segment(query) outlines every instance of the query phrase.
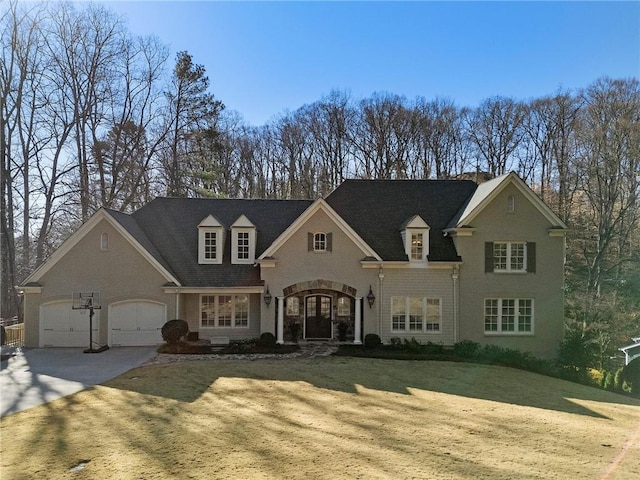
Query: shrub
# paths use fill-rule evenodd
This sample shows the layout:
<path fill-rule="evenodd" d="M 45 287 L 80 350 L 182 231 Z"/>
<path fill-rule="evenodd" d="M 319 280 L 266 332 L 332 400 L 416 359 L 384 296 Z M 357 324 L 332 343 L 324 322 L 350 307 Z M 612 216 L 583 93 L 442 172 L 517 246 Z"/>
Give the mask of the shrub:
<path fill-rule="evenodd" d="M 402 339 L 398 337 L 391 337 L 389 341 L 391 346 L 394 348 L 398 348 L 398 349 L 402 347 Z"/>
<path fill-rule="evenodd" d="M 480 349 L 480 344 L 469 340 L 462 340 L 454 345 L 453 352 L 454 350 L 454 354 L 464 358 L 471 358 L 475 357 L 478 353 Z"/>
<path fill-rule="evenodd" d="M 189 330 L 188 324 L 186 321 L 178 319 L 170 320 L 164 324 L 161 330 L 162 337 L 164 341 L 168 344 L 172 345 L 176 345 L 180 340 L 188 334 Z"/>
<path fill-rule="evenodd" d="M 422 353 L 422 348 L 423 346 L 413 337 L 410 339 L 412 340 L 404 339 L 403 346 L 403 350 L 404 350 L 411 353 Z"/>
<path fill-rule="evenodd" d="M 628 386 L 628 392 L 632 394 L 633 396 L 640 397 L 640 357 L 631 361 L 627 366 L 623 367 L 622 378 Z"/>
<path fill-rule="evenodd" d="M 265 346 L 272 347 L 276 345 L 276 339 L 274 335 L 269 332 L 265 332 L 261 334 L 259 339 L 257 343 L 261 346 Z"/>
<path fill-rule="evenodd" d="M 364 342 L 365 348 L 371 348 L 371 349 L 379 347 L 382 343 L 382 342 L 380 338 L 377 334 L 369 333 L 370 334 L 366 334 L 364 338 Z"/>

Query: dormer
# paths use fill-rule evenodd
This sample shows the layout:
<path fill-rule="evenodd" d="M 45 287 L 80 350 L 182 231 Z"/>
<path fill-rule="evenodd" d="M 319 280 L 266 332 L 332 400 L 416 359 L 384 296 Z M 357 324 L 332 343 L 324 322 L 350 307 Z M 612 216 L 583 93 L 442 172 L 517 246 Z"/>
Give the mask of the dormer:
<path fill-rule="evenodd" d="M 403 224 L 401 233 L 406 254 L 410 262 L 422 262 L 426 261 L 429 250 L 429 235 L 430 227 L 419 215 L 415 215 Z"/>
<path fill-rule="evenodd" d="M 231 256 L 233 264 L 252 264 L 255 262 L 256 240 L 256 227 L 245 215 L 241 215 L 231 226 L 232 248 L 232 252 Z"/>
<path fill-rule="evenodd" d="M 221 264 L 224 250 L 224 226 L 212 215 L 208 215 L 198 226 L 199 233 L 198 236 L 198 260 L 199 264 Z"/>

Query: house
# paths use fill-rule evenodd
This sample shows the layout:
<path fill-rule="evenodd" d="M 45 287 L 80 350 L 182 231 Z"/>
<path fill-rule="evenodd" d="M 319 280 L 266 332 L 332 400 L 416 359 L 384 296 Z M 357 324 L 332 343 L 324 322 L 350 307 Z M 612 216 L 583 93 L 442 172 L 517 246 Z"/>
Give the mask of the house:
<path fill-rule="evenodd" d="M 624 361 L 625 366 L 630 364 L 630 363 L 637 358 L 640 358 L 640 337 L 632 337 L 633 344 L 628 345 L 624 347 L 618 349 L 623 352 L 625 356 L 625 363 Z"/>
<path fill-rule="evenodd" d="M 555 357 L 563 332 L 563 284 L 565 224 L 512 172 L 479 185 L 469 180 L 347 180 L 325 198 L 316 201 L 158 198 L 130 215 L 103 208 L 90 218 L 53 255 L 24 281 L 25 343 L 30 347 L 87 346 L 89 335 L 105 346 L 161 344 L 160 328 L 168 319 L 183 318 L 200 338 L 216 343 L 255 337 L 271 331 L 280 343 L 301 339 L 340 339 L 360 345 L 366 334 L 375 333 L 386 343 L 395 337 L 450 346 L 462 340 L 524 350 L 543 357 Z M 101 297 L 90 323 L 88 310 L 72 310 L 72 293 L 95 292 Z"/>

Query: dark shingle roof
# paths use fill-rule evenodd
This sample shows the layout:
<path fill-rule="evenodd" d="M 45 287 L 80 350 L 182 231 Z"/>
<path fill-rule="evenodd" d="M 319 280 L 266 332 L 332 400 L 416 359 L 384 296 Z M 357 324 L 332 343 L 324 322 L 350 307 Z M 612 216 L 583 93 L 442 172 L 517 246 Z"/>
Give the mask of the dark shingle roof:
<path fill-rule="evenodd" d="M 257 228 L 256 258 L 313 202 L 306 200 L 265 200 L 157 198 L 131 215 L 120 214 L 114 216 L 151 254 L 181 282 L 182 286 L 201 287 L 232 287 L 261 285 L 258 267 L 251 265 L 232 265 L 230 261 L 231 249 L 231 240 L 230 227 L 241 215 L 245 215 Z M 219 265 L 199 265 L 198 260 L 198 224 L 209 215 L 213 215 L 226 229 L 226 238 L 224 244 L 223 263 Z"/>
<path fill-rule="evenodd" d="M 474 182 L 463 180 L 347 180 L 326 198 L 327 203 L 386 261 L 406 261 L 407 258 L 400 233 L 403 224 L 418 214 L 430 226 L 430 242 L 429 261 L 454 261 L 459 260 L 452 238 L 443 236 L 443 231 L 458 211 L 469 199 L 478 186 Z"/>

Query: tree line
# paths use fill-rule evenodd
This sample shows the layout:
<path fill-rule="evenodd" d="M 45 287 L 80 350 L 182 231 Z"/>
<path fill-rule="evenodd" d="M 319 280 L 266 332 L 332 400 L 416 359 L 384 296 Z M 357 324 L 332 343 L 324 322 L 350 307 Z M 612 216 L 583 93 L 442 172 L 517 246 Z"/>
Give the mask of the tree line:
<path fill-rule="evenodd" d="M 383 91 L 359 99 L 336 89 L 314 103 L 281 114 L 263 126 L 251 126 L 214 96 L 205 67 L 196 63 L 188 52 L 179 52 L 173 59 L 158 38 L 133 36 L 122 19 L 101 5 L 61 3 L 25 3 L 10 0 L 0 12 L 1 61 L 0 68 L 0 104 L 2 317 L 19 314 L 20 297 L 14 288 L 73 231 L 101 207 L 131 212 L 157 196 L 261 198 L 318 198 L 327 194 L 347 178 L 390 179 L 460 178 L 479 173 L 495 176 L 515 170 L 571 228 L 567 241 L 566 317 L 569 335 L 592 352 L 590 361 L 605 365 L 616 348 L 640 332 L 640 247 L 638 195 L 640 191 L 640 84 L 637 78 L 621 79 L 601 78 L 577 91 L 562 90 L 525 101 L 499 96 L 488 98 L 475 107 L 460 107 L 450 98 L 408 98 Z"/>

